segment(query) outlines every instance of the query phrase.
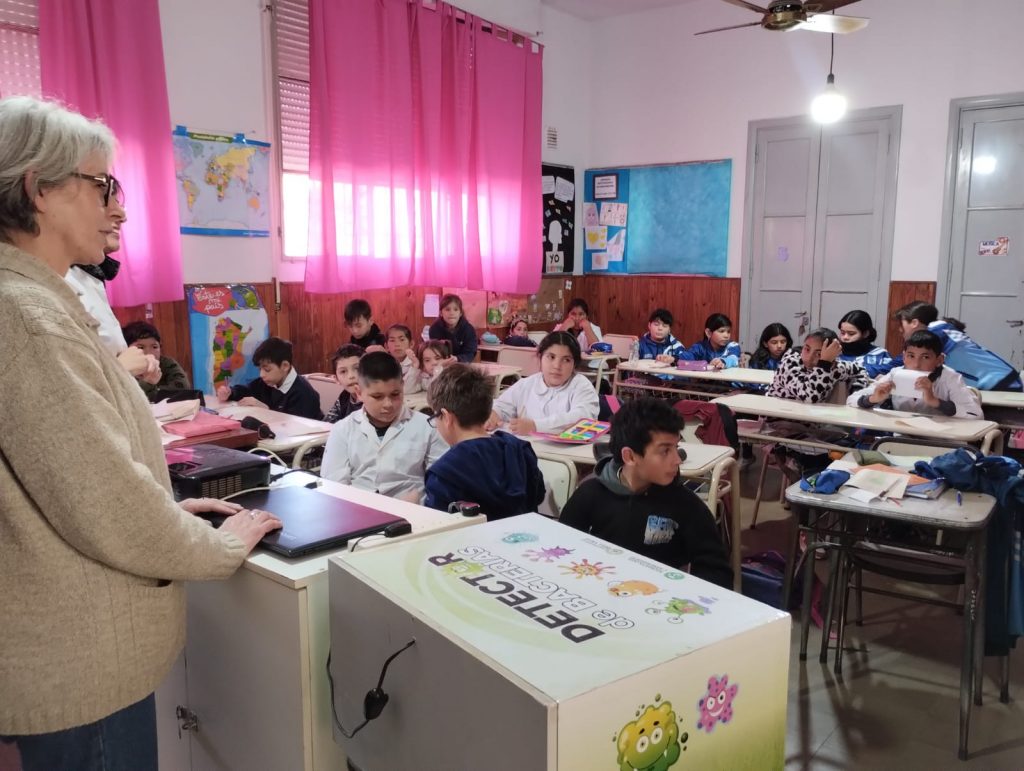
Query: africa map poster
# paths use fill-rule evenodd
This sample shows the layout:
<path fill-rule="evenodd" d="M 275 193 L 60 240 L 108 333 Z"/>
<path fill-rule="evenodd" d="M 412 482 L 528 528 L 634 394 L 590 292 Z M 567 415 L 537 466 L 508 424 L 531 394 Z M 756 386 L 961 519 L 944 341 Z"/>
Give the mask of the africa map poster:
<path fill-rule="evenodd" d="M 233 136 L 191 132 L 179 125 L 173 133 L 174 159 L 180 218 L 180 229 L 183 234 L 198 235 L 268 237 L 270 233 L 269 192 L 270 144 L 247 139 L 241 133 Z"/>
<path fill-rule="evenodd" d="M 251 361 L 252 354 L 260 343 L 269 337 L 269 320 L 265 309 L 253 286 L 244 284 L 213 286 L 193 286 L 188 289 L 188 306 L 190 323 L 194 387 L 208 394 L 213 394 L 218 386 L 243 384 L 255 379 L 260 371 Z"/>

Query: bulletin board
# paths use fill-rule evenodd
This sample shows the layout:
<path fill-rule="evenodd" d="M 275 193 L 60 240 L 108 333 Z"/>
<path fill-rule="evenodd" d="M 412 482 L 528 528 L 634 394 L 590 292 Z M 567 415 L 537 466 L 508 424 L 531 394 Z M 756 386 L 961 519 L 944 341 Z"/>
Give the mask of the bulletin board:
<path fill-rule="evenodd" d="M 575 171 L 574 167 L 544 163 L 542 167 L 543 225 L 543 274 L 573 273 L 574 264 L 576 187 L 575 182 Z"/>
<path fill-rule="evenodd" d="M 564 288 L 565 280 L 561 278 L 542 278 L 537 293 L 529 295 L 509 295 L 493 292 L 489 293 L 487 316 L 488 325 L 493 327 L 506 326 L 516 317 L 526 318 L 529 324 L 554 324 L 562 320 L 564 309 Z"/>
<path fill-rule="evenodd" d="M 728 235 L 731 188 L 731 159 L 677 164 L 595 169 L 585 171 L 583 214 L 584 273 L 653 274 L 697 274 L 722 277 L 727 273 Z"/>

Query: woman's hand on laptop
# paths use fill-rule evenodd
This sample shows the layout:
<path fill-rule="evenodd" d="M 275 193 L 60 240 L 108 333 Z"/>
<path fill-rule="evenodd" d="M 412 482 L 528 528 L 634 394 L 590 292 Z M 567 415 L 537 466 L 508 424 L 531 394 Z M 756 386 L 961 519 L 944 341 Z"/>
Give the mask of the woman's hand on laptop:
<path fill-rule="evenodd" d="M 194 515 L 205 513 L 213 513 L 228 516 L 235 514 L 243 510 L 241 505 L 228 501 L 224 501 L 213 498 L 188 498 L 179 502 L 179 506 L 188 512 Z"/>
<path fill-rule="evenodd" d="M 255 509 L 249 510 L 243 509 L 234 515 L 227 518 L 221 526 L 220 530 L 232 533 L 243 541 L 248 551 L 252 550 L 266 534 L 281 528 L 283 523 L 277 517 L 266 511 Z"/>

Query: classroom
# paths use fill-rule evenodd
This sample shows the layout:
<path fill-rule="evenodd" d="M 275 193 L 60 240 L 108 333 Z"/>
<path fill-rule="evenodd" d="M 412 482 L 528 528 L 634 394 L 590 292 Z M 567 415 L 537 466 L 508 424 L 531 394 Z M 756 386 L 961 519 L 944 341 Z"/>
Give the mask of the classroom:
<path fill-rule="evenodd" d="M 0 544 L 0 771 L 124 769 L 445 770 L 1024 768 L 1024 660 L 1014 646 L 1024 624 L 1024 108 L 1024 3 L 1000 0 L 0 0 Z"/>

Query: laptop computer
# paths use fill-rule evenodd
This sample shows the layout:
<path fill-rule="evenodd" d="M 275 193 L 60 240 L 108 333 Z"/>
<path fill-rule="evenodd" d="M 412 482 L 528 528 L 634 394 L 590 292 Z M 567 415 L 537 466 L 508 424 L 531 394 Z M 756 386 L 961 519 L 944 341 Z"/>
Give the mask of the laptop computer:
<path fill-rule="evenodd" d="M 272 490 L 254 491 L 230 499 L 248 509 L 255 508 L 270 512 L 283 521 L 283 528 L 268 534 L 261 540 L 260 545 L 275 553 L 291 558 L 302 557 L 344 545 L 350 539 L 381 532 L 391 524 L 405 522 L 401 518 L 346 500 L 300 486 L 288 486 Z M 225 520 L 224 516 L 207 515 L 217 527 Z"/>

